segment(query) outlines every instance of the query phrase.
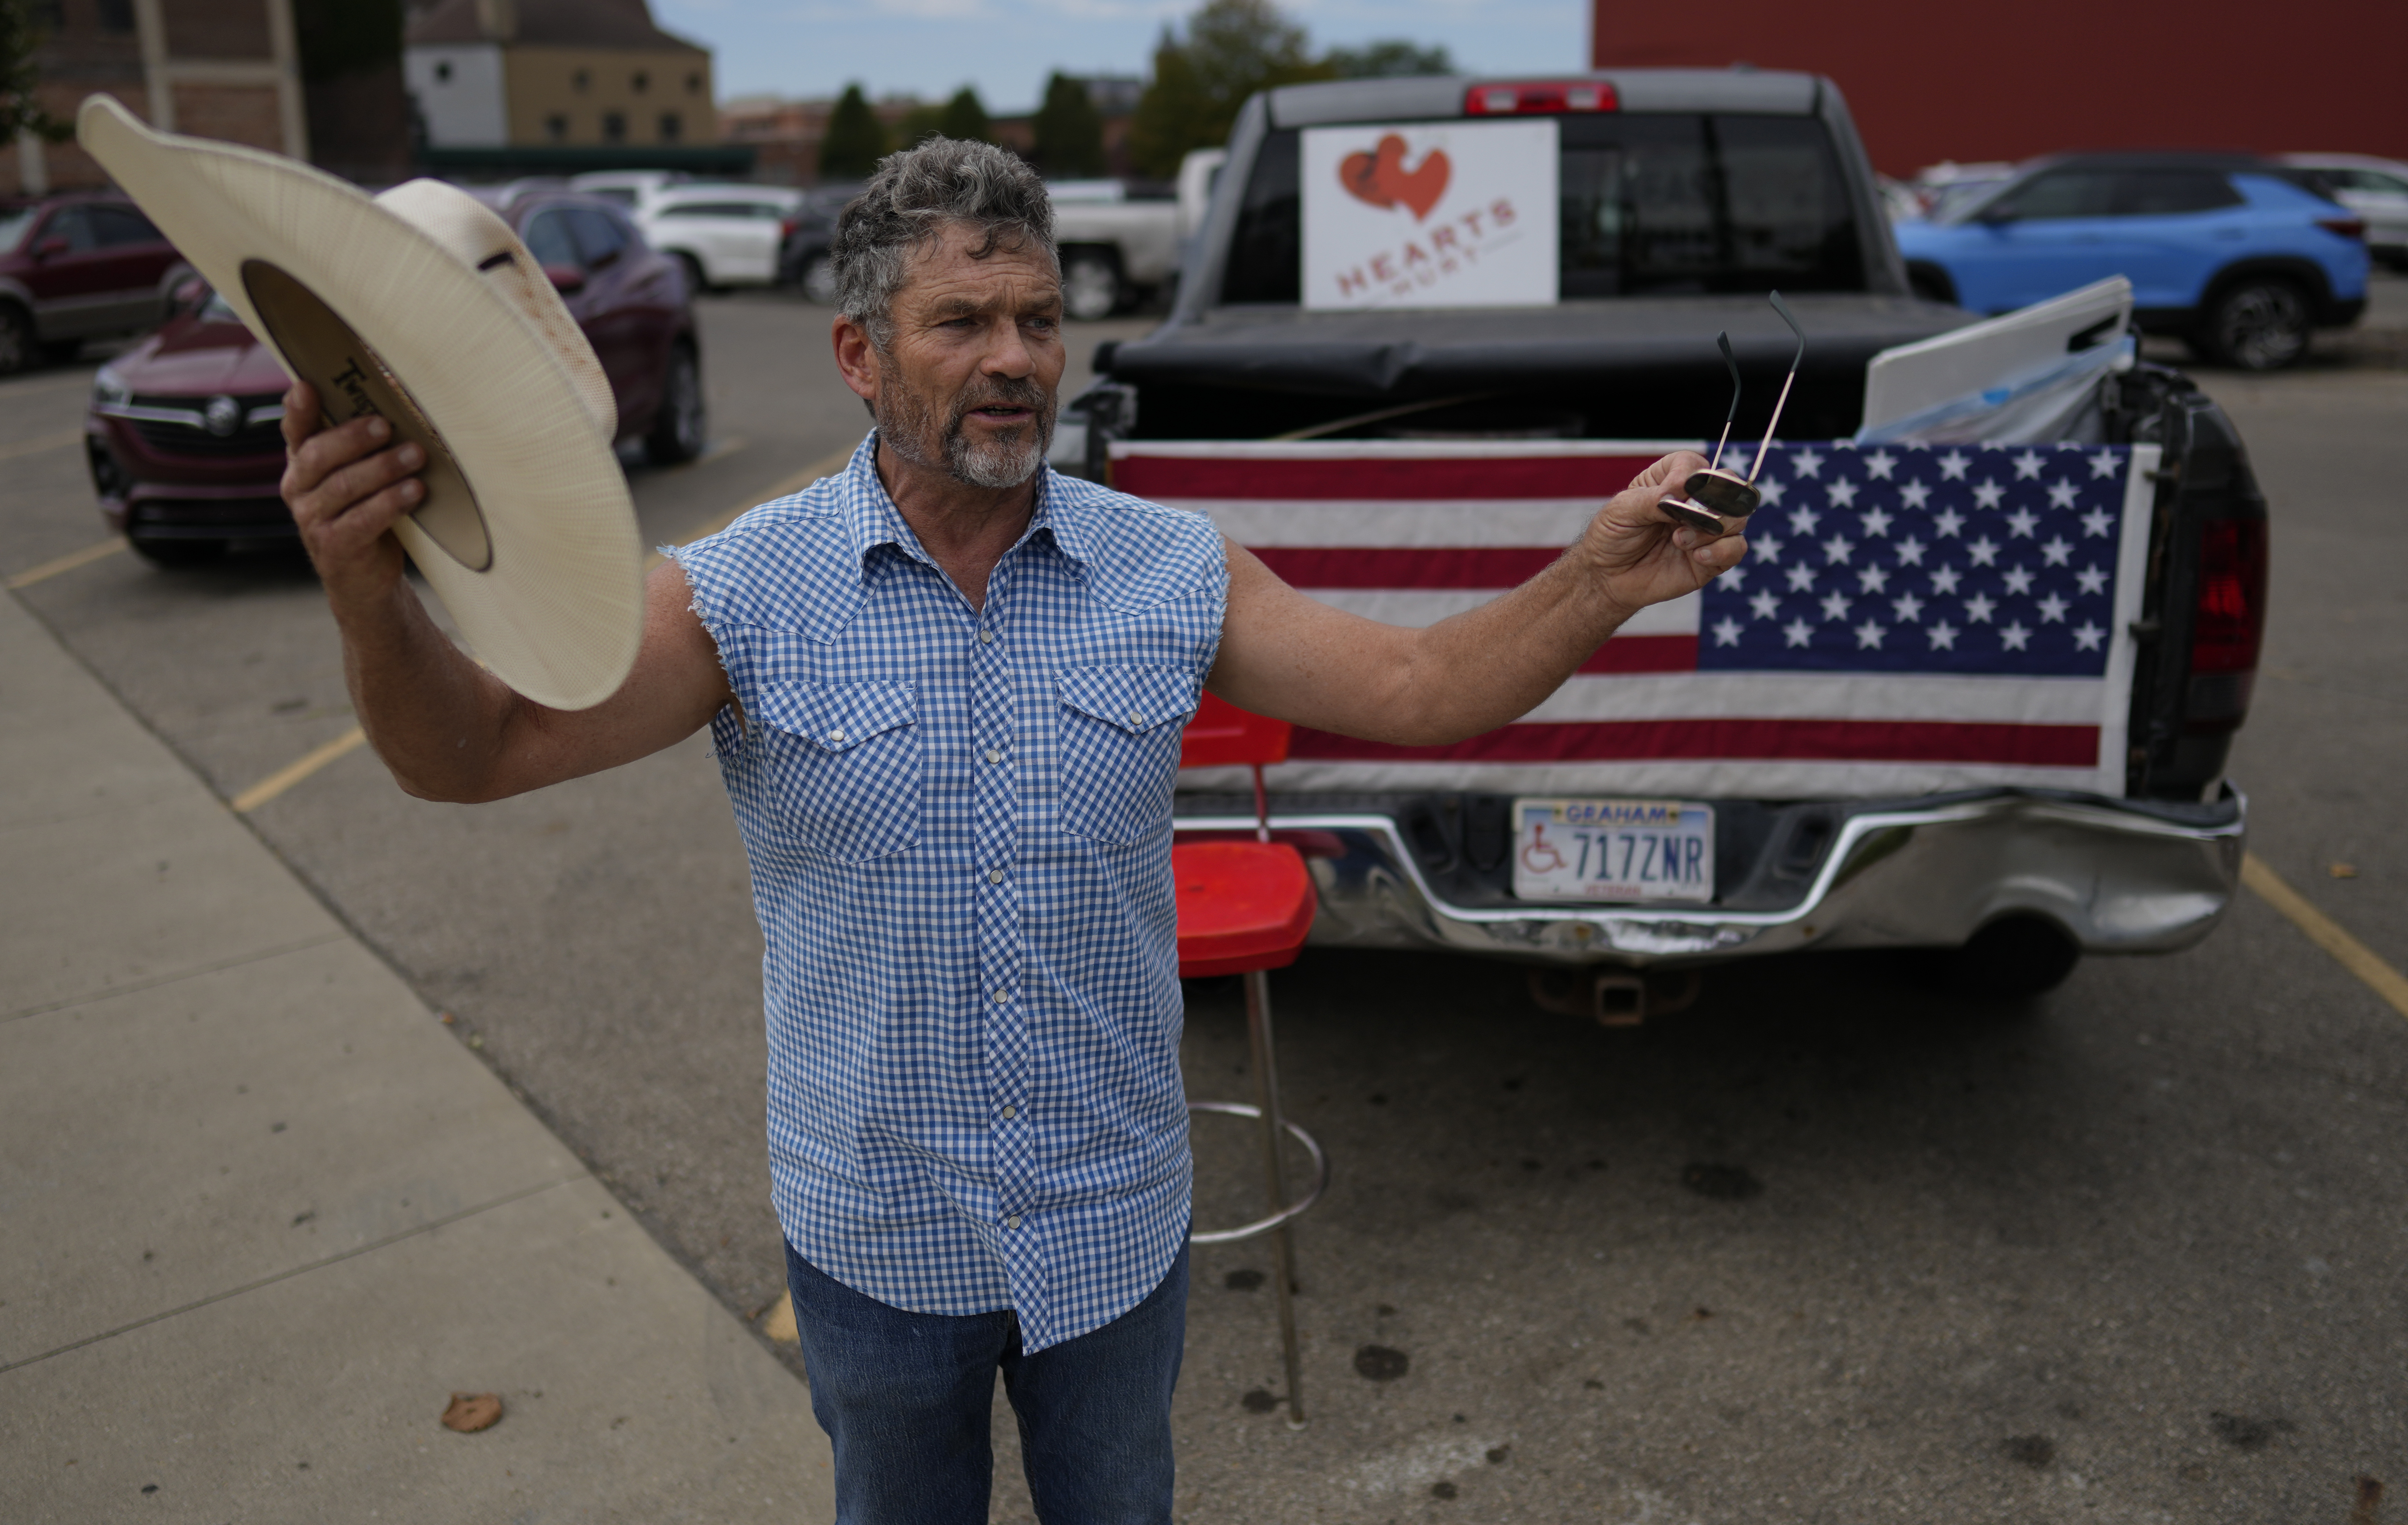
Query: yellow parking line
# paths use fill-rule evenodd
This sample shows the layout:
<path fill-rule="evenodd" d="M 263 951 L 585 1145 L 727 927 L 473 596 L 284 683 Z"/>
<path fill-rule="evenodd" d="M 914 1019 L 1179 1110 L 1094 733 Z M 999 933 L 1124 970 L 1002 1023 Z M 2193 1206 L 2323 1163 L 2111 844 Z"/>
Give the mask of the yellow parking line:
<path fill-rule="evenodd" d="M 79 428 L 0 447 L 0 462 L 51 451 L 75 443 L 84 438 L 83 431 Z"/>
<path fill-rule="evenodd" d="M 344 734 L 308 753 L 234 797 L 229 805 L 236 813 L 248 813 L 279 796 L 328 765 L 364 745 L 366 740 L 363 727 L 355 726 Z"/>
<path fill-rule="evenodd" d="M 2255 854 L 2244 854 L 2242 881 L 2402 1015 L 2408 1017 L 2408 979 L 2299 893 Z"/>
<path fill-rule="evenodd" d="M 81 550 L 42 564 L 8 578 L 5 586 L 10 590 L 24 588 L 101 559 L 128 548 L 128 541 L 122 537 L 115 537 Z"/>
<path fill-rule="evenodd" d="M 365 731 L 356 726 L 347 733 L 308 754 L 235 796 L 229 804 L 236 813 L 249 813 L 366 743 Z M 791 494 L 843 467 L 855 448 L 848 445 L 688 530 L 683 539 L 688 541 L 714 533 L 756 504 Z M 28 578 L 67 568 L 57 563 L 23 575 Z M 646 560 L 647 572 L 664 560 L 656 551 Z M 91 560 L 114 546 L 78 554 Z"/>

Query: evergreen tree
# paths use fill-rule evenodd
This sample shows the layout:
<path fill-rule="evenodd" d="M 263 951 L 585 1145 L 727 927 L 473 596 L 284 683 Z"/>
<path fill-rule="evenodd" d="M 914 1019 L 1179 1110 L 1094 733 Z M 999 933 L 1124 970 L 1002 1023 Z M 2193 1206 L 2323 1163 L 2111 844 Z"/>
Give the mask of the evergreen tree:
<path fill-rule="evenodd" d="M 944 108 L 939 122 L 939 131 L 946 137 L 967 141 L 993 142 L 992 124 L 988 114 L 974 89 L 966 85 L 953 95 Z"/>
<path fill-rule="evenodd" d="M 1037 167 L 1050 179 L 1100 178 L 1105 172 L 1103 124 L 1085 83 L 1056 71 L 1048 80 L 1042 104 L 1035 119 L 1033 154 Z"/>
<path fill-rule="evenodd" d="M 1325 59 L 1337 79 L 1375 79 L 1451 75 L 1456 71 L 1449 50 L 1443 44 L 1424 48 L 1406 39 L 1390 38 L 1372 41 L 1358 49 L 1332 48 Z"/>
<path fill-rule="evenodd" d="M 848 85 L 831 113 L 821 146 L 819 174 L 822 180 L 866 180 L 874 170 L 878 160 L 888 151 L 885 131 L 873 112 L 858 81 Z"/>
<path fill-rule="evenodd" d="M 32 0 L 0 0 L 0 141 L 13 141 L 21 132 L 30 132 L 49 142 L 64 142 L 73 136 L 73 123 L 51 116 L 36 95 L 40 70 L 32 55 L 47 37 Z"/>
<path fill-rule="evenodd" d="M 1131 123 L 1131 146 L 1141 173 L 1169 179 L 1189 149 L 1225 144 L 1238 111 L 1254 93 L 1285 84 L 1336 78 L 1332 65 L 1310 57 L 1307 33 L 1268 0 L 1208 0 L 1189 20 L 1183 40 L 1166 29 L 1154 55 L 1154 72 Z"/>
<path fill-rule="evenodd" d="M 911 147 L 941 134 L 945 108 L 934 103 L 915 101 L 907 110 L 899 128 L 899 147 Z"/>

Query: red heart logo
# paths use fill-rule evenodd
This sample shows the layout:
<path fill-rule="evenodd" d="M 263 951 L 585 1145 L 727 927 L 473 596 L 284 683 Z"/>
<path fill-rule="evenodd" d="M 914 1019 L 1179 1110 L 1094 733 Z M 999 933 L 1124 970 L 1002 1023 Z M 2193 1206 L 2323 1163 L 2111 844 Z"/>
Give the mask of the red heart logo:
<path fill-rule="evenodd" d="M 1409 172 L 1403 167 L 1407 145 L 1399 135 L 1383 136 L 1372 151 L 1349 154 L 1339 166 L 1339 178 L 1348 193 L 1374 207 L 1390 209 L 1400 203 L 1412 209 L 1418 221 L 1426 218 L 1442 195 L 1450 180 L 1450 163 L 1443 150 L 1432 150 L 1424 156 L 1419 166 Z"/>

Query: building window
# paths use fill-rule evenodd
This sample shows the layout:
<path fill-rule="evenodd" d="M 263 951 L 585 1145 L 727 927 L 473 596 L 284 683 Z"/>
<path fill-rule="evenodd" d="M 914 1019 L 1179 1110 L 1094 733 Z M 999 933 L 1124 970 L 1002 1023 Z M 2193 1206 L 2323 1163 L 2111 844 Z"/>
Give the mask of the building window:
<path fill-rule="evenodd" d="M 581 93 L 587 90 L 590 84 L 590 72 L 584 69 L 577 69 L 571 76 L 572 89 Z"/>
<path fill-rule="evenodd" d="M 659 140 L 665 143 L 676 143 L 681 140 L 682 122 L 680 113 L 668 112 L 661 115 L 659 119 Z"/>
<path fill-rule="evenodd" d="M 602 137 L 607 143 L 616 145 L 624 143 L 626 137 L 626 120 L 623 112 L 611 111 L 604 113 L 602 120 Z"/>
<path fill-rule="evenodd" d="M 697 72 L 688 74 L 685 80 L 687 92 L 691 94 L 697 94 L 701 93 L 703 88 L 703 77 Z"/>
<path fill-rule="evenodd" d="M 452 66 L 449 61 L 439 61 L 435 65 L 434 77 L 437 82 L 447 84 L 452 79 Z"/>
<path fill-rule="evenodd" d="M 556 144 L 566 142 L 569 135 L 569 120 L 565 114 L 554 113 L 546 117 L 545 129 L 549 141 Z"/>
<path fill-rule="evenodd" d="M 631 76 L 631 84 L 633 91 L 639 94 L 645 92 L 649 85 L 649 74 L 639 69 Z"/>
<path fill-rule="evenodd" d="M 97 8 L 100 27 L 105 33 L 129 34 L 137 30 L 133 0 L 100 0 Z"/>

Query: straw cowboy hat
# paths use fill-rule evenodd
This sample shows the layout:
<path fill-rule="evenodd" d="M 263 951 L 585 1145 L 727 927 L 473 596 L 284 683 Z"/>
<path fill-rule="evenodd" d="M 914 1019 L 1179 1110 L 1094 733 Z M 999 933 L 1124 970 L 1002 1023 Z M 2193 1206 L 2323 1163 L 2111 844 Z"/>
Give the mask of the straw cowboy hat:
<path fill-rule="evenodd" d="M 587 341 L 528 250 L 503 219 L 465 192 L 432 180 L 412 180 L 375 197 L 294 160 L 235 145 L 154 132 L 108 96 L 91 96 L 79 111 L 79 138 L 296 378 L 310 381 L 334 423 L 374 411 L 426 451 L 424 503 L 394 531 L 479 658 L 519 693 L 555 709 L 588 708 L 613 694 L 631 669 L 642 632 L 642 551 L 625 482 L 611 448 L 617 424 L 610 385 Z"/>

